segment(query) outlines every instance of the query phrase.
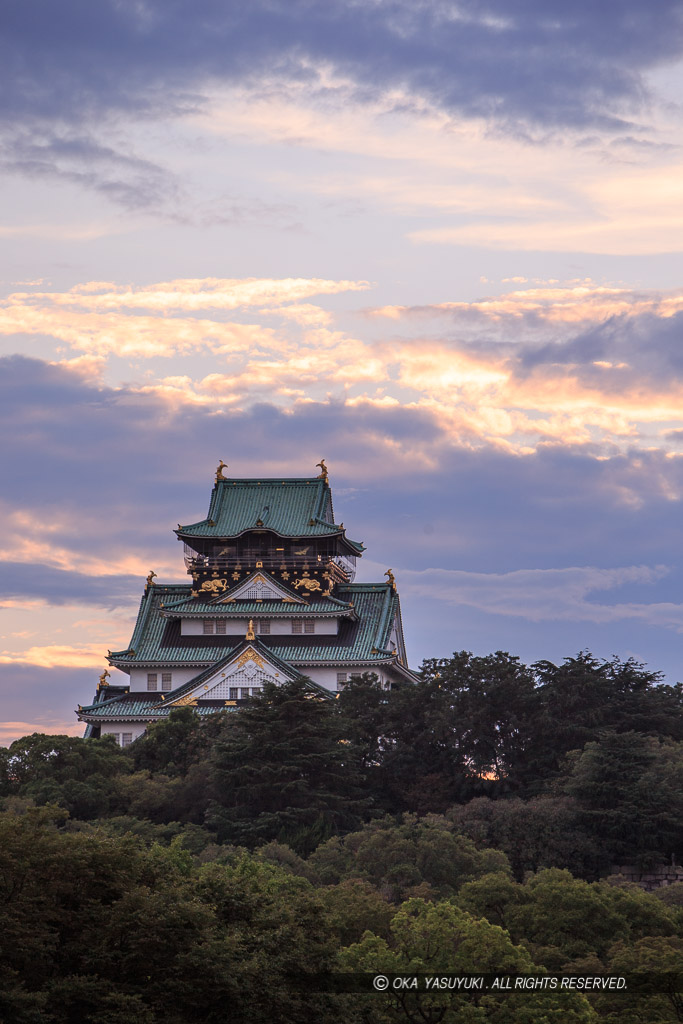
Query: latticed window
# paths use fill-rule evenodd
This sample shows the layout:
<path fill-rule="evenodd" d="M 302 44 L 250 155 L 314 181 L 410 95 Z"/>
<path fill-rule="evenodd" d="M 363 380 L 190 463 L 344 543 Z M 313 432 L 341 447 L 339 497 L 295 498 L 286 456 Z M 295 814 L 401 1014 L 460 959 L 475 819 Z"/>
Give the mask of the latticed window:
<path fill-rule="evenodd" d="M 215 634 L 226 634 L 226 620 L 216 620 L 215 625 Z"/>
<path fill-rule="evenodd" d="M 278 594 L 262 581 L 258 580 L 249 586 L 245 593 L 246 600 L 278 600 Z"/>
<path fill-rule="evenodd" d="M 203 620 L 203 634 L 208 635 L 214 633 L 214 620 Z"/>
<path fill-rule="evenodd" d="M 312 634 L 315 632 L 315 624 L 313 619 L 298 619 L 296 620 L 292 620 L 292 633 L 301 634 L 299 633 Z"/>
<path fill-rule="evenodd" d="M 337 688 L 341 687 L 348 682 L 348 676 L 346 672 L 337 673 Z"/>
<path fill-rule="evenodd" d="M 147 691 L 156 691 L 158 678 L 157 673 L 147 673 Z"/>
<path fill-rule="evenodd" d="M 168 672 L 161 673 L 161 687 L 162 691 L 170 691 L 172 688 L 172 673 Z"/>
<path fill-rule="evenodd" d="M 121 733 L 121 746 L 124 747 L 131 744 L 133 738 L 132 733 Z"/>
<path fill-rule="evenodd" d="M 248 688 L 242 688 L 241 687 L 240 692 L 241 699 L 245 699 L 249 698 L 250 694 L 250 689 Z"/>
<path fill-rule="evenodd" d="M 270 634 L 271 630 L 271 624 L 269 620 L 260 620 L 258 630 L 259 634 L 264 635 Z"/>
<path fill-rule="evenodd" d="M 242 693 L 246 696 L 254 692 L 256 687 L 260 689 L 265 682 L 276 682 L 276 680 L 265 671 L 252 663 L 244 666 L 227 677 L 217 681 L 205 695 L 212 699 L 227 698 L 235 701 Z"/>

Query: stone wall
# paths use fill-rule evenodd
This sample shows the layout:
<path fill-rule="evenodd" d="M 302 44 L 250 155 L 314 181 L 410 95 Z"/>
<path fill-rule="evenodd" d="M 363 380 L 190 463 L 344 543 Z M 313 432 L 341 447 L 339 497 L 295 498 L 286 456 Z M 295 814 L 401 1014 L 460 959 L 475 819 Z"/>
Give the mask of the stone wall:
<path fill-rule="evenodd" d="M 670 885 L 677 882 L 683 882 L 683 865 L 666 865 L 642 871 L 631 865 L 614 865 L 611 869 L 612 876 L 620 876 L 626 881 L 633 882 L 648 891 L 652 891 L 661 887 Z"/>

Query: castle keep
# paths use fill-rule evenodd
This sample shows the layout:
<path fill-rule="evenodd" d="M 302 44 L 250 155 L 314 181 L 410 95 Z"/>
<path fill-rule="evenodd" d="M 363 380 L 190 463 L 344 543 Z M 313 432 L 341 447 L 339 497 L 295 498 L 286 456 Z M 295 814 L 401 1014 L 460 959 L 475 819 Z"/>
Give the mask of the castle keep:
<path fill-rule="evenodd" d="M 226 464 L 220 461 L 206 519 L 174 531 L 184 546 L 185 563 L 191 583 L 166 585 L 149 573 L 129 648 L 108 654 L 108 663 L 129 678 L 119 681 L 105 669 L 93 703 L 78 708 L 78 718 L 86 724 L 86 737 L 113 733 L 122 746 L 142 735 L 148 724 L 167 716 L 174 708 L 190 705 L 201 715 L 235 710 L 267 682 L 279 684 L 305 675 L 318 695 L 332 697 L 352 676 L 373 671 L 384 689 L 400 681 L 414 682 L 416 677 L 407 666 L 398 594 L 391 570 L 385 583 L 354 583 L 356 564 L 365 546 L 347 537 L 343 522 L 336 525 L 327 470 L 322 459 L 318 477 L 279 479 L 234 479 L 224 476 Z"/>

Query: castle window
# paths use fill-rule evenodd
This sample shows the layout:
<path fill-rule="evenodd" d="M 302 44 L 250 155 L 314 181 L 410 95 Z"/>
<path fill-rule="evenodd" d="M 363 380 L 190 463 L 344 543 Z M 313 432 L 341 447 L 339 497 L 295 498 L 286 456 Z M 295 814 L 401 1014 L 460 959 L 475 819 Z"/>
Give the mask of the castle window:
<path fill-rule="evenodd" d="M 307 619 L 309 620 L 304 620 L 303 624 L 304 628 L 304 633 L 309 634 L 313 634 L 315 631 L 315 624 L 313 619 Z"/>
<path fill-rule="evenodd" d="M 250 694 L 250 692 L 249 688 L 241 688 L 240 691 L 240 695 L 241 699 L 245 699 L 249 698 Z"/>
<path fill-rule="evenodd" d="M 343 672 L 341 673 L 337 673 L 337 687 L 339 688 L 344 686 L 348 681 L 348 677 L 347 673 Z"/>
<path fill-rule="evenodd" d="M 260 620 L 259 625 L 258 632 L 262 635 L 266 635 L 270 634 L 271 630 L 271 624 L 269 620 Z"/>
<path fill-rule="evenodd" d="M 246 599 L 259 601 L 266 600 L 273 600 L 277 599 L 277 595 L 269 586 L 265 585 L 262 580 L 258 580 L 248 588 L 245 594 Z"/>
<path fill-rule="evenodd" d="M 302 620 L 292 620 L 291 626 L 293 634 L 298 634 L 302 633 Z"/>
<path fill-rule="evenodd" d="M 214 620 L 203 620 L 203 634 L 205 635 L 214 634 Z"/>
<path fill-rule="evenodd" d="M 296 620 L 292 620 L 292 633 L 298 633 L 313 634 L 315 631 L 315 624 L 313 619 L 305 619 L 303 620 L 300 619 Z"/>
<path fill-rule="evenodd" d="M 216 620 L 215 625 L 215 634 L 226 634 L 226 620 Z"/>
<path fill-rule="evenodd" d="M 158 678 L 157 673 L 147 673 L 147 691 L 157 691 L 157 680 Z"/>
<path fill-rule="evenodd" d="M 131 744 L 133 739 L 132 733 L 121 733 L 121 747 L 125 747 Z"/>
<path fill-rule="evenodd" d="M 170 691 L 172 688 L 172 673 L 166 672 L 161 674 L 161 687 L 162 691 Z"/>
<path fill-rule="evenodd" d="M 229 690 L 229 698 L 232 700 L 236 700 L 238 697 L 238 688 L 232 686 Z"/>

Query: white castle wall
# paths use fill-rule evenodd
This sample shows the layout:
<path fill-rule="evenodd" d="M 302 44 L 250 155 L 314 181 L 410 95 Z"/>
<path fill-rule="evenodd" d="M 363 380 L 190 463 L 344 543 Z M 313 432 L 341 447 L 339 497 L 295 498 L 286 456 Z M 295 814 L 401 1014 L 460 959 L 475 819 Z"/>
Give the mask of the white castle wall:
<path fill-rule="evenodd" d="M 145 723 L 118 724 L 112 723 L 102 724 L 101 731 L 101 736 L 109 735 L 113 734 L 116 738 L 119 745 L 123 746 L 143 735 L 147 727 Z M 130 736 L 130 741 L 126 738 Z"/>
<path fill-rule="evenodd" d="M 292 619 L 269 618 L 265 610 L 261 617 L 270 622 L 270 635 L 292 635 Z M 338 619 L 313 619 L 314 633 L 324 635 L 336 635 L 338 631 Z M 203 635 L 203 619 L 197 619 L 183 618 L 181 622 L 181 635 Z M 245 635 L 249 624 L 249 619 L 234 619 L 226 622 L 226 630 L 233 635 Z M 255 616 L 253 620 L 257 634 L 259 617 Z"/>
<path fill-rule="evenodd" d="M 160 668 L 151 670 L 147 669 L 131 669 L 130 676 L 130 687 L 131 691 L 147 691 L 147 675 L 149 671 L 153 671 L 157 673 L 157 690 L 161 692 L 161 671 L 171 671 L 172 676 L 171 687 L 173 689 L 184 684 L 190 680 L 202 670 L 201 666 L 191 667 L 184 668 L 162 669 Z"/>

